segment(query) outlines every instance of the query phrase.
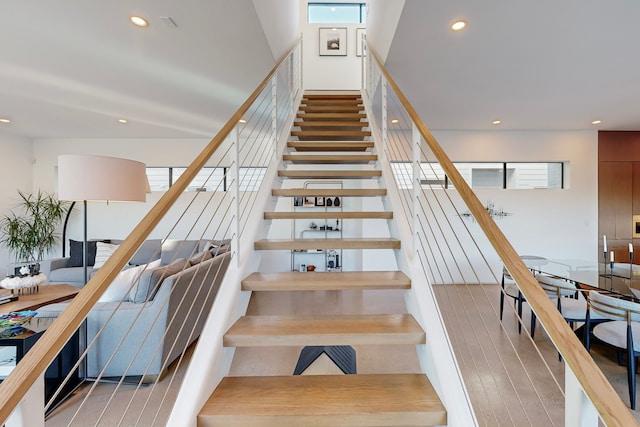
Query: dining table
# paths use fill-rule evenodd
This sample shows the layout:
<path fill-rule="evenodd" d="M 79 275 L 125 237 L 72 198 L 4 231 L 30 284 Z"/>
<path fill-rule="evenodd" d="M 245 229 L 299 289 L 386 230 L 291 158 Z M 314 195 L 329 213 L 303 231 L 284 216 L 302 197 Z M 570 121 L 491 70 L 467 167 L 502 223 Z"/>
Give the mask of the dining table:
<path fill-rule="evenodd" d="M 531 257 L 523 256 L 522 259 L 525 264 L 534 274 L 539 273 L 553 276 L 573 282 L 578 286 L 587 289 L 597 289 L 631 297 L 635 297 L 640 294 L 640 265 L 628 263 L 616 263 L 578 259 L 559 259 L 539 257 Z"/>

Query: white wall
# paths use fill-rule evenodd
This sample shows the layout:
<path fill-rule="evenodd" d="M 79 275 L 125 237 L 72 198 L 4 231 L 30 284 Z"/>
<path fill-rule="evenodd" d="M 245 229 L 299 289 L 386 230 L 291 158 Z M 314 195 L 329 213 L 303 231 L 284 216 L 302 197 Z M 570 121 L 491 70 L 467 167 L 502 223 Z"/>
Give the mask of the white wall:
<path fill-rule="evenodd" d="M 0 168 L 0 208 L 0 215 L 5 215 L 16 206 L 20 199 L 17 190 L 19 190 L 29 193 L 38 188 L 32 182 L 33 156 L 32 144 L 30 139 L 16 137 L 6 134 L 0 133 L 0 151 L 2 155 L 3 162 Z M 7 264 L 14 261 L 12 255 L 2 246 L 0 246 L 0 278 L 6 274 L 6 268 Z"/>
<path fill-rule="evenodd" d="M 496 220 L 497 224 L 511 242 L 518 253 L 537 255 L 554 258 L 596 260 L 598 231 L 597 132 L 486 132 L 434 131 L 433 134 L 453 161 L 529 161 L 557 161 L 568 162 L 565 172 L 566 189 L 506 190 L 474 190 L 483 204 L 491 200 L 497 208 L 502 208 L 512 215 Z M 472 233 L 480 234 L 481 230 L 477 224 L 469 219 L 468 225 Z M 501 267 L 500 261 L 493 257 L 494 271 L 499 271 Z"/>
<path fill-rule="evenodd" d="M 319 27 L 332 27 L 332 24 L 307 24 L 307 0 L 300 0 L 300 26 L 303 32 L 303 63 L 304 71 L 303 83 L 304 89 L 311 90 L 359 90 L 361 86 L 361 57 L 356 57 L 356 28 L 365 28 L 365 24 L 335 24 L 337 28 L 347 27 L 347 56 L 319 56 Z"/>
<path fill-rule="evenodd" d="M 276 61 L 290 49 L 294 42 L 300 35 L 299 17 L 301 4 L 299 0 L 272 0 L 268 2 L 261 0 L 253 0 L 253 4 L 269 45 L 275 61 Z"/>

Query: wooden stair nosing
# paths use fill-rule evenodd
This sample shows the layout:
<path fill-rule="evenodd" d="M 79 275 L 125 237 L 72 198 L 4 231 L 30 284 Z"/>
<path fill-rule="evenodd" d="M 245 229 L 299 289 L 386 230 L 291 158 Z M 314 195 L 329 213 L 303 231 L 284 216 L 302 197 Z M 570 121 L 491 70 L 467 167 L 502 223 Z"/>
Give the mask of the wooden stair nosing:
<path fill-rule="evenodd" d="M 289 154 L 283 155 L 283 160 L 301 164 L 359 164 L 373 162 L 379 160 L 376 154 L 368 154 L 346 155 L 342 154 L 324 155 L 311 155 Z"/>
<path fill-rule="evenodd" d="M 351 426 L 434 426 L 447 424 L 447 411 L 425 374 L 358 374 L 354 375 L 269 376 L 227 377 L 223 379 L 202 408 L 197 418 L 198 427 L 226 426 L 231 427 L 258 425 L 265 427 L 292 427 L 312 425 L 318 427 Z"/>
<path fill-rule="evenodd" d="M 251 274 L 241 281 L 242 290 L 249 291 L 268 291 L 347 290 L 411 289 L 411 279 L 400 271 L 350 271 L 348 272 L 309 272 L 305 273 L 297 272 L 262 273 L 256 272 Z"/>
<path fill-rule="evenodd" d="M 264 220 L 284 219 L 393 219 L 393 211 L 320 211 L 322 212 L 314 211 L 306 212 L 302 211 L 290 212 L 270 212 L 268 211 L 264 213 Z"/>
<path fill-rule="evenodd" d="M 278 170 L 278 176 L 294 179 L 369 179 L 381 177 L 381 170 Z"/>
<path fill-rule="evenodd" d="M 227 347 L 242 347 L 328 345 L 367 345 L 380 344 L 397 345 L 424 344 L 426 340 L 426 334 L 411 314 L 349 314 L 345 315 L 279 315 L 243 316 L 234 323 L 224 335 L 223 345 Z"/>
<path fill-rule="evenodd" d="M 371 197 L 386 196 L 387 190 L 383 188 L 377 189 L 314 189 L 292 188 L 290 189 L 272 189 L 272 196 L 281 197 L 304 197 L 306 196 L 311 197 L 315 196 L 322 197 L 340 196 L 341 197 Z"/>
<path fill-rule="evenodd" d="M 401 245 L 400 240 L 391 238 L 326 238 L 316 239 L 307 238 L 303 239 L 265 239 L 254 241 L 254 250 L 307 250 L 348 249 L 400 249 Z"/>

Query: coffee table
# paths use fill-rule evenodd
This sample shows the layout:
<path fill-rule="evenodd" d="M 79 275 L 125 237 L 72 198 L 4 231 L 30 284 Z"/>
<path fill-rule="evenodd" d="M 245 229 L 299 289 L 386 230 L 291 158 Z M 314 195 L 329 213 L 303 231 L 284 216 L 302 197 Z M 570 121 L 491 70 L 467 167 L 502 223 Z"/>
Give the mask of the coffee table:
<path fill-rule="evenodd" d="M 4 338 L 0 337 L 0 362 L 3 358 L 7 362 L 3 367 L 0 363 L 0 381 L 5 377 L 35 343 L 44 332 L 53 322 L 55 318 L 39 318 L 35 317 L 22 325 L 24 329 L 21 334 Z M 29 310 L 35 310 L 46 305 L 69 300 L 73 298 L 81 289 L 67 284 L 40 285 L 38 293 L 24 295 L 20 295 L 18 300 L 0 305 L 0 313 L 5 313 Z M 45 401 L 49 401 L 50 399 L 72 369 L 79 357 L 79 332 L 76 332 L 48 368 L 45 374 Z M 66 384 L 62 395 L 76 387 L 80 379 L 77 372 L 71 381 Z M 0 327 L 0 333 L 6 329 Z M 55 400 L 60 401 L 60 396 Z"/>
<path fill-rule="evenodd" d="M 18 300 L 0 305 L 0 313 L 5 313 L 28 310 L 36 310 L 41 307 L 47 305 L 72 299 L 81 289 L 67 284 L 52 284 L 50 285 L 43 285 L 39 287 L 39 291 L 36 293 L 19 296 Z"/>

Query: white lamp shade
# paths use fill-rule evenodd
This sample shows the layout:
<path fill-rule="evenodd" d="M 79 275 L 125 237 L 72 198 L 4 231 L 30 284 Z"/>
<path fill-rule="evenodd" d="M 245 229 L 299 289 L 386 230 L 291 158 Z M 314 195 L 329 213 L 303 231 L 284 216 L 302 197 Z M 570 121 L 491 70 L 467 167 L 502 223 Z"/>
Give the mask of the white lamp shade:
<path fill-rule="evenodd" d="M 144 163 L 126 159 L 102 156 L 84 155 L 59 155 L 58 160 L 58 196 L 59 200 L 90 201 L 146 201 L 147 178 Z"/>

